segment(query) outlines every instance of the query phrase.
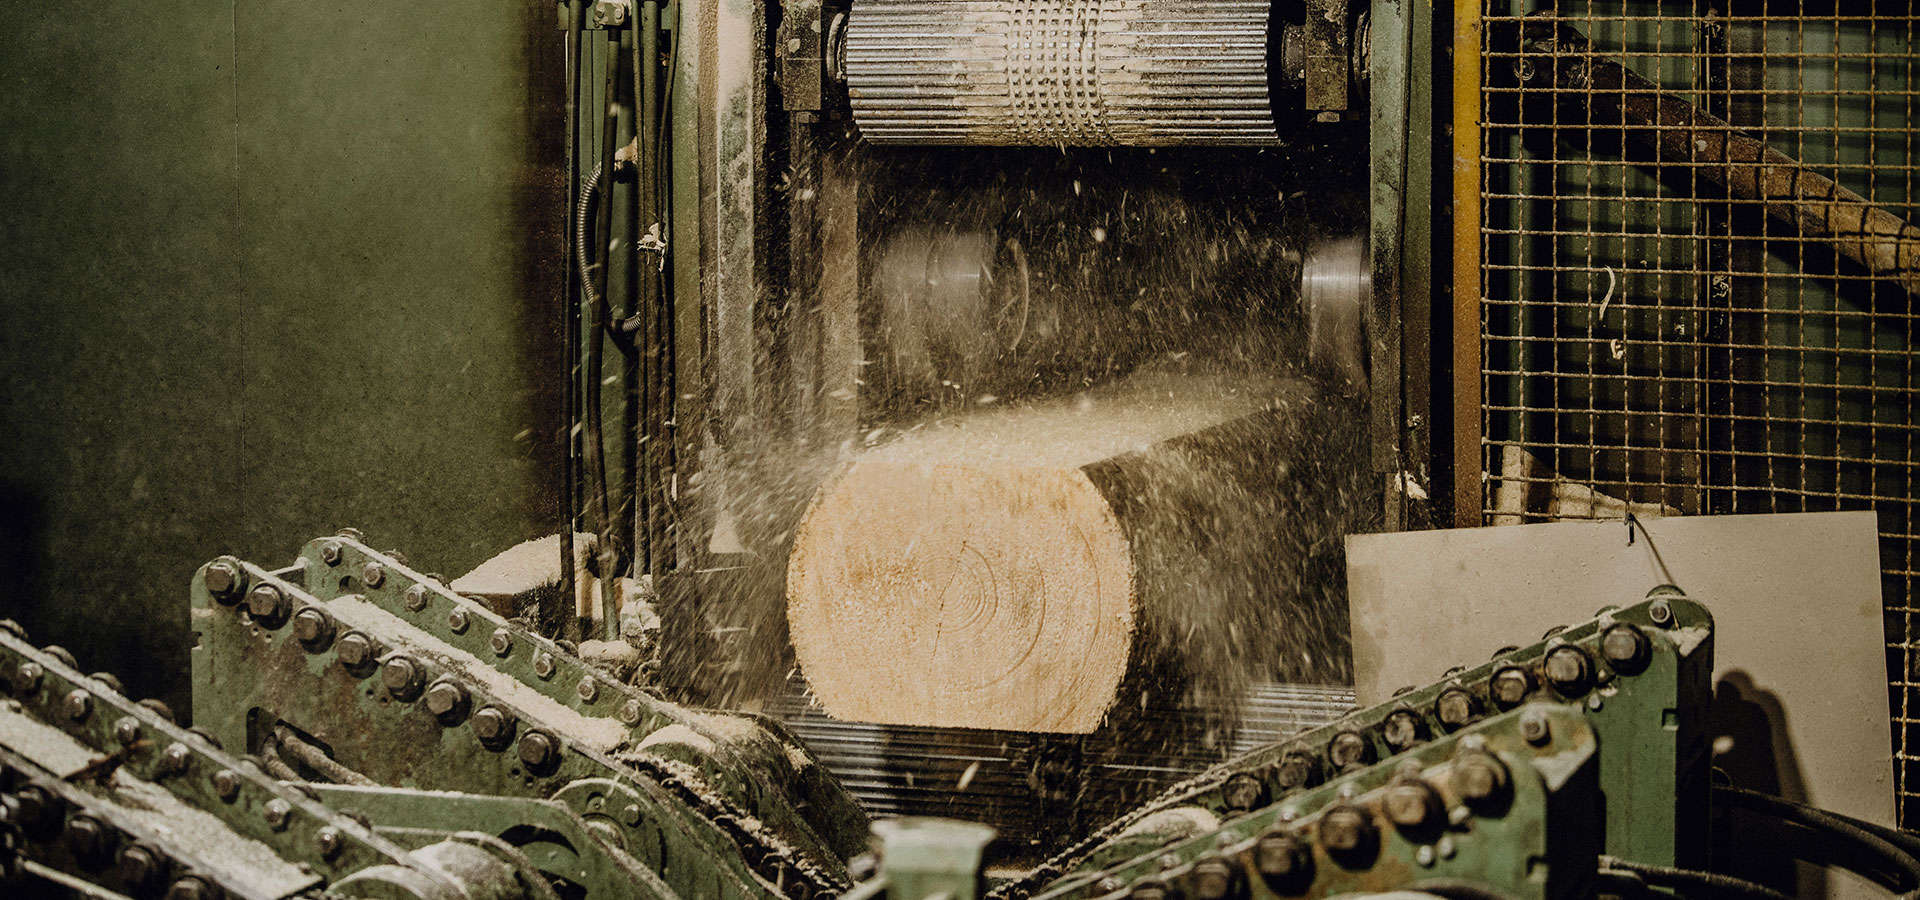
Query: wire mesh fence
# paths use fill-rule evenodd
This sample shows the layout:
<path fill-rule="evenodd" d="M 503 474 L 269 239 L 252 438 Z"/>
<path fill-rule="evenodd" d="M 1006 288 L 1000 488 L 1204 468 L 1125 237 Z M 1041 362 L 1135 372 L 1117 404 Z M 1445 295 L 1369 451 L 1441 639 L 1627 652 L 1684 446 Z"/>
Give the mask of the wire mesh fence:
<path fill-rule="evenodd" d="M 1902 825 L 1920 824 L 1920 674 L 1915 671 L 1915 579 L 1920 570 L 1920 524 L 1916 524 L 1915 305 L 1920 285 L 1920 206 L 1916 206 L 1914 3 L 1865 0 L 1826 3 L 1683 0 L 1679 2 L 1467 0 L 1481 18 L 1478 216 L 1482 513 L 1488 523 L 1618 517 L 1626 513 L 1703 514 L 1872 509 L 1879 515 L 1897 801 Z"/>

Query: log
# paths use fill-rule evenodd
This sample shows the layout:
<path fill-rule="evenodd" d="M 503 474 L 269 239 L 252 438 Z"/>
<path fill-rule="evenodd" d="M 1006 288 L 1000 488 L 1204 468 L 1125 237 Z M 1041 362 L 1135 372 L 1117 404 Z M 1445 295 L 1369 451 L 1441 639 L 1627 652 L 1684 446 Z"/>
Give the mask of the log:
<path fill-rule="evenodd" d="M 787 618 L 798 662 L 816 699 L 836 718 L 889 724 L 1075 733 L 1095 731 L 1142 671 L 1188 673 L 1172 690 L 1230 691 L 1281 657 L 1298 658 L 1304 651 L 1286 633 L 1316 643 L 1337 626 L 1323 612 L 1288 604 L 1299 562 L 1327 529 L 1293 527 L 1319 517 L 1313 503 L 1327 483 L 1306 484 L 1298 465 L 1316 403 L 1304 383 L 1267 378 L 1153 374 L 1061 401 L 977 412 L 920 427 L 858 456 L 819 489 L 798 527 L 788 566 Z"/>

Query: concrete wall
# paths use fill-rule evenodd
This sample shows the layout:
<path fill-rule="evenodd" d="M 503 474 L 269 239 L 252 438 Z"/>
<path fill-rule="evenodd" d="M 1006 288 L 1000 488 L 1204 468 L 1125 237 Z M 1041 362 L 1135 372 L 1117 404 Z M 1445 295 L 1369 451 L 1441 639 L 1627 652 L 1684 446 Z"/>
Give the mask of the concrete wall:
<path fill-rule="evenodd" d="M 22 620 L 36 641 L 66 644 L 87 668 L 117 671 L 135 696 L 156 695 L 186 710 L 186 582 L 196 565 L 225 551 L 280 565 L 308 538 L 351 524 L 428 570 L 456 574 L 504 546 L 558 527 L 552 436 L 558 422 L 561 46 L 550 2 L 497 4 L 158 0 L 105 11 L 16 2 L 0 14 L 0 414 L 0 615 Z"/>

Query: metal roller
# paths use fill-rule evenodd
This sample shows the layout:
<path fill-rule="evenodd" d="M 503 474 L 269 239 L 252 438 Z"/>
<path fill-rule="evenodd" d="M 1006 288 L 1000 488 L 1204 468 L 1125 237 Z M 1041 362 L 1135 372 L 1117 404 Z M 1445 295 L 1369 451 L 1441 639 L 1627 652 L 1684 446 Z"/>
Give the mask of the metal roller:
<path fill-rule="evenodd" d="M 846 26 L 842 67 L 855 120 L 866 139 L 883 144 L 1084 146 L 1269 145 L 1278 141 L 1269 89 L 1270 6 L 1267 0 L 855 0 Z"/>

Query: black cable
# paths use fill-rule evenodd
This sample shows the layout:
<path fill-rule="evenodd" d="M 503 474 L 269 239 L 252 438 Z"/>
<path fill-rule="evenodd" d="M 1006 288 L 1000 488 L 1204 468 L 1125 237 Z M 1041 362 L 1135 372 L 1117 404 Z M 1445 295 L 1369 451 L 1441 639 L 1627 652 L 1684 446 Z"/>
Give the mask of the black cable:
<path fill-rule="evenodd" d="M 1885 864 L 1888 869 L 1876 871 L 1840 855 L 1832 860 L 1839 866 L 1869 879 L 1895 893 L 1920 889 L 1920 858 L 1913 850 L 1920 842 L 1903 835 L 1893 839 L 1875 832 L 1886 829 L 1803 804 L 1770 795 L 1725 785 L 1715 785 L 1716 799 L 1750 811 L 1767 815 L 1800 825 L 1825 837 L 1843 840 L 1875 861 Z"/>
<path fill-rule="evenodd" d="M 1672 888 L 1687 893 L 1689 889 L 1719 896 L 1742 898 L 1746 900 L 1791 900 L 1787 895 L 1757 883 L 1718 873 L 1634 863 L 1611 857 L 1602 857 L 1600 871 L 1602 877 L 1626 872 L 1649 885 Z"/>

